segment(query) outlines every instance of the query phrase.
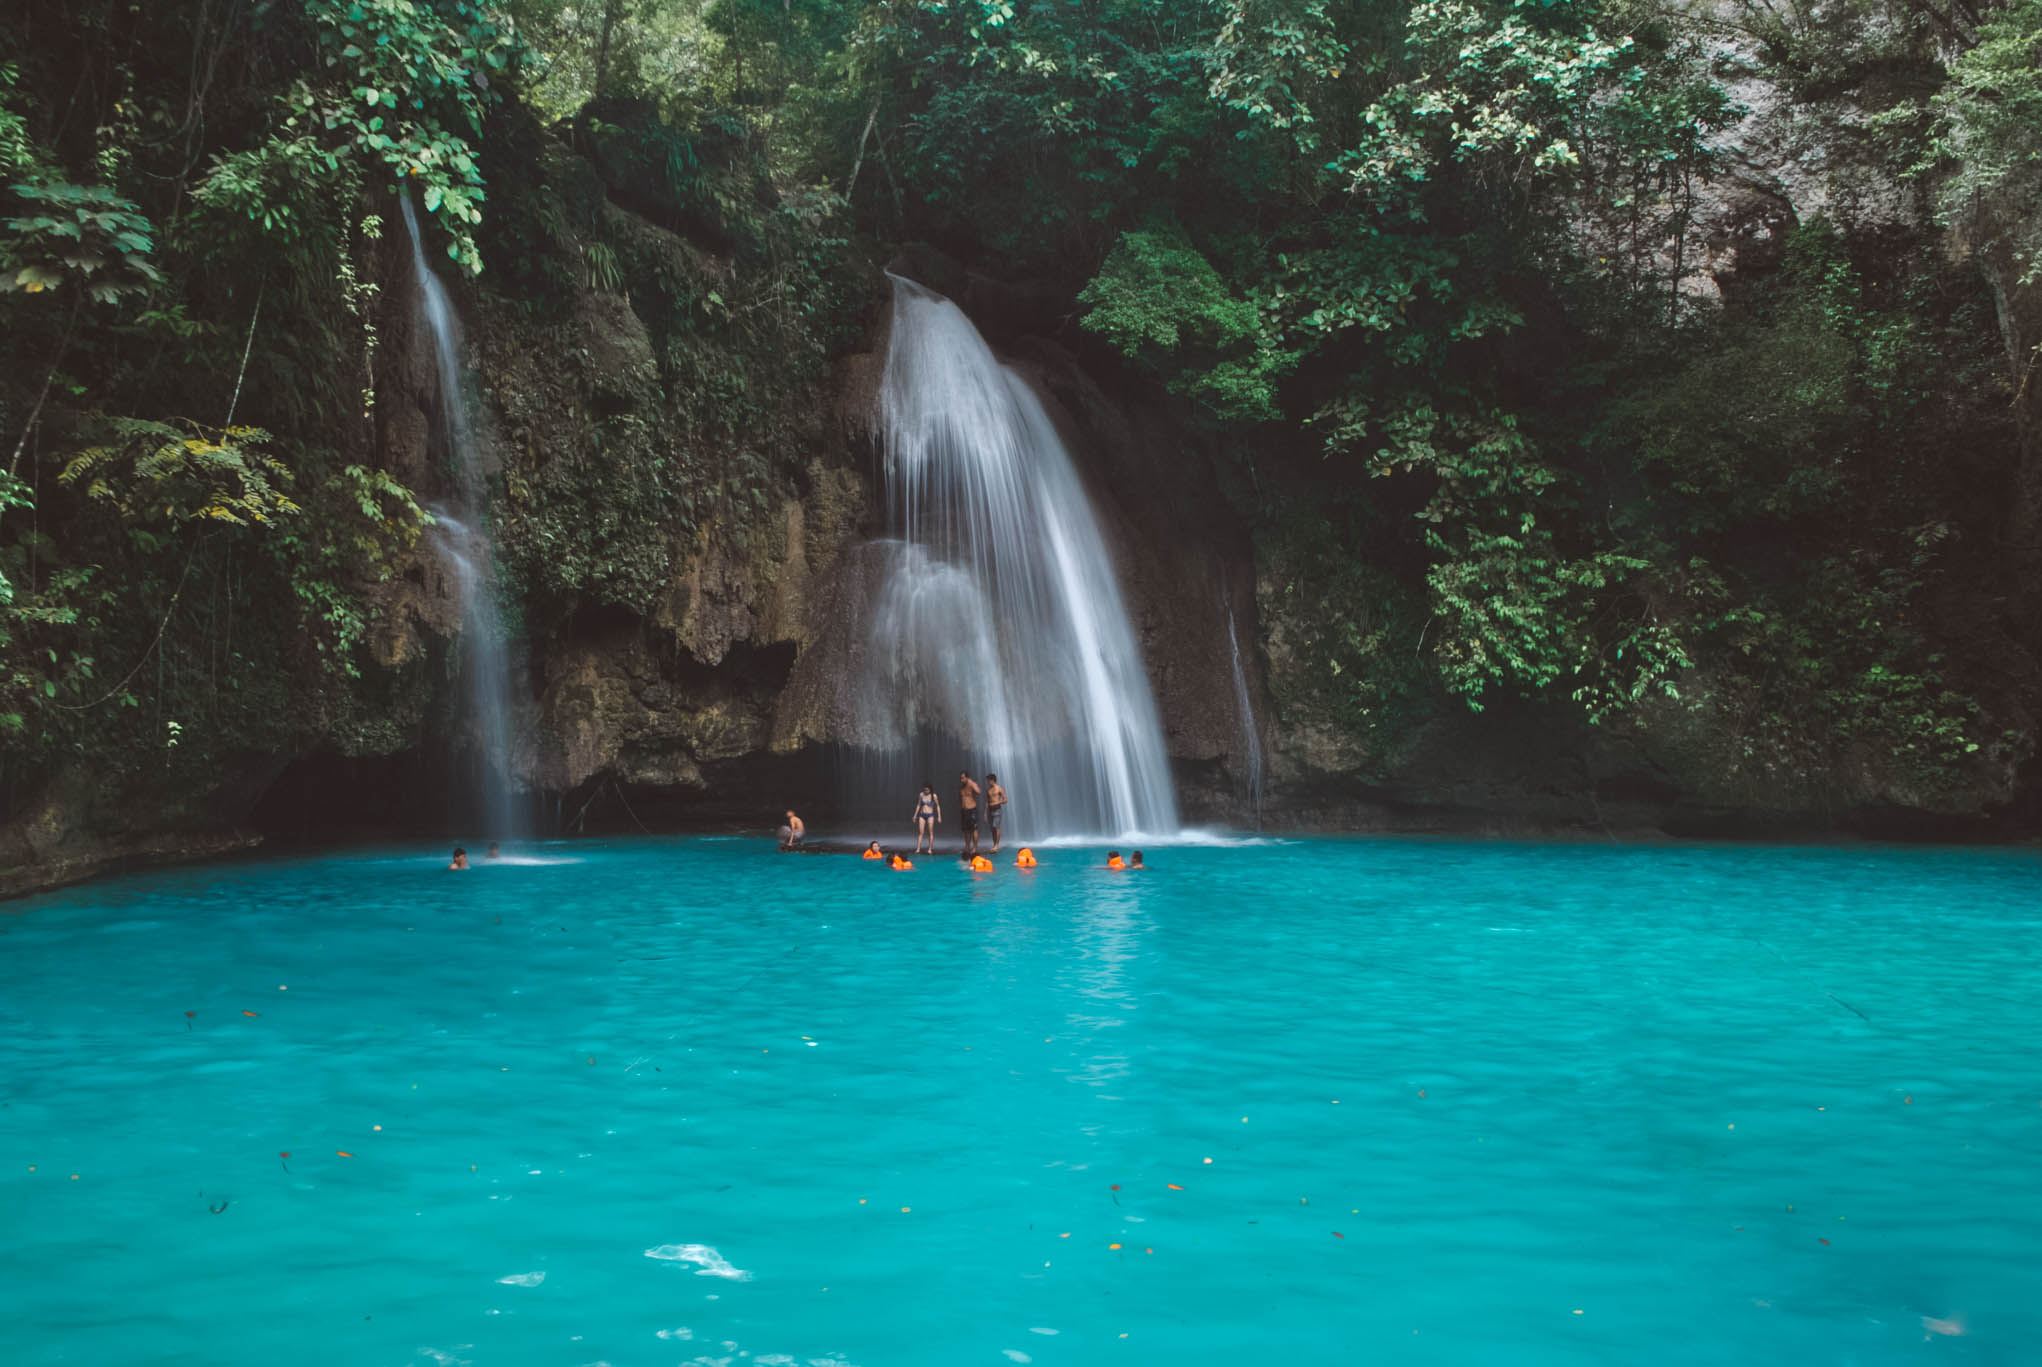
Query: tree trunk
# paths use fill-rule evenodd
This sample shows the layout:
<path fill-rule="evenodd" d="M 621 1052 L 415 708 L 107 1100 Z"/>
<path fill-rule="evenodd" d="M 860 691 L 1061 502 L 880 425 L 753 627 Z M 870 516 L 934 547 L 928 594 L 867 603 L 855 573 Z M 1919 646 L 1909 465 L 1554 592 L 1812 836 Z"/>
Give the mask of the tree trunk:
<path fill-rule="evenodd" d="M 609 55 L 615 26 L 622 15 L 625 0 L 605 0 L 591 91 L 593 97 L 600 98 L 604 93 Z"/>

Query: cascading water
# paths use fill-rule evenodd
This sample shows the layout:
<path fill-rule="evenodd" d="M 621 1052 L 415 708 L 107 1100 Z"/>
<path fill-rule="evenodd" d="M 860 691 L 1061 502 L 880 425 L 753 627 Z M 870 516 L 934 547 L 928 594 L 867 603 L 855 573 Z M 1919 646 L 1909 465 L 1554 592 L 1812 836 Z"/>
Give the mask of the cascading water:
<path fill-rule="evenodd" d="M 1260 828 L 1263 797 L 1263 753 L 1260 732 L 1253 708 L 1233 611 L 1229 603 L 1226 614 L 1237 707 L 1237 717 L 1247 769 L 1246 777 L 1257 828 Z"/>
<path fill-rule="evenodd" d="M 485 518 L 484 471 L 471 411 L 459 323 L 448 294 L 429 264 L 409 195 L 399 201 L 411 244 L 422 315 L 433 340 L 438 378 L 440 432 L 454 463 L 455 501 L 451 509 L 434 508 L 433 538 L 452 567 L 463 613 L 463 671 L 477 762 L 476 787 L 490 838 L 509 840 L 521 834 L 510 783 L 510 691 L 508 658 L 494 600 L 495 557 Z"/>
<path fill-rule="evenodd" d="M 879 769 L 904 815 L 922 778 L 936 781 L 951 816 L 957 768 L 997 773 L 1010 795 L 1009 837 L 1174 832 L 1179 824 L 1160 720 L 1097 519 L 1049 415 L 1021 378 L 1000 364 L 962 311 L 942 296 L 894 276 L 894 313 L 879 403 L 893 539 L 867 548 L 881 560 L 855 700 L 860 734 L 882 754 Z"/>

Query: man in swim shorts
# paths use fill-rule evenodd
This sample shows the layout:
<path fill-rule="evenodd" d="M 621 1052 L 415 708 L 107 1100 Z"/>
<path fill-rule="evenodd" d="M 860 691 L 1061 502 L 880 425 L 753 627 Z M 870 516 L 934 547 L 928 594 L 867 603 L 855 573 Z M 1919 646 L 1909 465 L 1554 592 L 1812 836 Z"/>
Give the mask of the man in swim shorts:
<path fill-rule="evenodd" d="M 999 853 L 1005 806 L 1008 801 L 1006 791 L 999 783 L 995 774 L 989 773 L 986 778 L 985 792 L 986 802 L 986 823 L 992 835 L 994 853 Z"/>
<path fill-rule="evenodd" d="M 965 842 L 966 857 L 977 854 L 979 841 L 979 804 L 981 789 L 967 771 L 960 771 L 960 808 L 961 826 Z"/>
<path fill-rule="evenodd" d="M 790 850 L 799 850 L 805 841 L 805 825 L 794 811 L 790 810 L 785 813 L 786 825 L 783 829 L 787 834 L 783 848 Z"/>

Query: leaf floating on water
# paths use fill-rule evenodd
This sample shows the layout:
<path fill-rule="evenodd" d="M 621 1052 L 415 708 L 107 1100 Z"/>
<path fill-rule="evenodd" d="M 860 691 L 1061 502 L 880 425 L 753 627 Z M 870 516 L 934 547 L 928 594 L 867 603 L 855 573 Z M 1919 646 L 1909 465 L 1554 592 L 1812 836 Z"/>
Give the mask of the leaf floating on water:
<path fill-rule="evenodd" d="M 260 1013 L 253 1011 L 244 1009 L 242 1012 L 243 1015 L 249 1017 L 254 1017 L 259 1016 Z"/>
<path fill-rule="evenodd" d="M 1179 1184 L 1171 1183 L 1165 1184 L 1167 1185 L 1168 1189 L 1180 1191 L 1186 1189 Z"/>

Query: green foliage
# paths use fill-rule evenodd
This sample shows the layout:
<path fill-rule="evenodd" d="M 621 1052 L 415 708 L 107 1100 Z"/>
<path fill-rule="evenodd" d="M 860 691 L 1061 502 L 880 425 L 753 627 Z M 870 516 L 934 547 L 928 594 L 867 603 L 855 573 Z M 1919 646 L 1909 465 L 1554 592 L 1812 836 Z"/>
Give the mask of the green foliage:
<path fill-rule="evenodd" d="M 2010 0 L 2004 6 L 1988 10 L 1977 28 L 1976 45 L 1956 56 L 1949 66 L 1949 83 L 1933 99 L 1941 123 L 1934 146 L 1951 168 L 1940 189 L 1944 215 L 2006 245 L 2026 285 L 2042 281 L 2042 0 Z"/>
<path fill-rule="evenodd" d="M 79 488 L 87 499 L 105 501 L 130 523 L 176 525 L 201 520 L 243 525 L 263 523 L 301 511 L 281 489 L 292 480 L 288 467 L 261 451 L 269 435 L 256 428 L 240 427 L 208 432 L 194 424 L 173 425 L 137 419 L 114 419 L 112 442 L 81 451 L 63 469 L 59 482 Z"/>
<path fill-rule="evenodd" d="M 14 106 L 19 96 L 20 72 L 17 63 L 0 62 L 0 179 L 12 180 L 29 174 L 39 168 L 40 158 L 28 130 L 27 121 Z"/>
<path fill-rule="evenodd" d="M 304 201 L 352 180 L 365 167 L 382 167 L 392 186 L 411 186 L 425 211 L 437 217 L 449 236 L 447 255 L 473 274 L 483 269 L 472 232 L 481 219 L 485 184 L 473 150 L 487 111 L 498 97 L 491 79 L 512 76 L 524 52 L 493 8 L 466 0 L 304 0 L 299 7 L 317 45 L 318 66 L 300 77 L 282 101 L 281 129 L 254 147 L 218 157 L 197 193 L 201 202 L 240 212 L 286 238 L 296 235 Z"/>
<path fill-rule="evenodd" d="M 1361 114 L 1361 135 L 1336 160 L 1355 190 L 1383 208 L 1422 214 L 1422 203 L 1409 192 L 1450 163 L 1465 168 L 1482 191 L 1505 198 L 1520 197 L 1541 184 L 1543 177 L 1581 167 L 1581 144 L 1623 107 L 1645 76 L 1632 61 L 1633 40 L 1605 37 L 1596 25 L 1596 6 L 1525 0 L 1423 0 L 1411 6 L 1406 22 L 1404 65 L 1412 72 L 1373 101 Z"/>
<path fill-rule="evenodd" d="M 1313 156 L 1321 147 L 1320 123 L 1330 85 L 1338 80 L 1350 59 L 1350 45 L 1339 36 L 1329 0 L 1226 0 L 1223 21 L 1213 39 L 1210 57 L 1212 99 L 1244 116 L 1249 124 L 1286 132 L 1302 155 Z"/>
<path fill-rule="evenodd" d="M 72 281 L 97 302 L 111 303 L 128 294 L 143 291 L 162 277 L 148 257 L 154 249 L 151 225 L 133 203 L 104 186 L 88 186 L 45 180 L 12 185 L 12 195 L 29 206 L 19 216 L 4 220 L 10 236 L 0 240 L 0 290 L 15 289 L 33 294 L 56 289 Z"/>
<path fill-rule="evenodd" d="M 1126 232 L 1078 300 L 1090 308 L 1081 321 L 1126 355 L 1168 375 L 1170 389 L 1200 398 L 1222 417 L 1254 419 L 1276 417 L 1274 381 L 1291 358 L 1261 345 L 1261 317 L 1254 304 L 1233 294 L 1210 262 L 1195 249 L 1181 230 L 1166 227 Z"/>

